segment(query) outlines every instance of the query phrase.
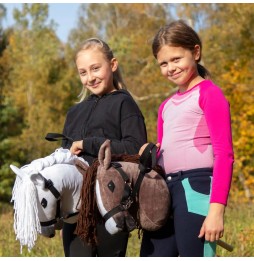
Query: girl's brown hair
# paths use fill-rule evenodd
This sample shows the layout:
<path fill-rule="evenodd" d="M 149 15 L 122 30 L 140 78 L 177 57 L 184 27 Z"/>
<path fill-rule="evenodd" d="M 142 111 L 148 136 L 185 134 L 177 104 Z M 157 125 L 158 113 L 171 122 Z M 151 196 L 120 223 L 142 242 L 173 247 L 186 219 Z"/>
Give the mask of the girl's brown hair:
<path fill-rule="evenodd" d="M 171 23 L 160 28 L 153 40 L 152 47 L 153 55 L 157 60 L 157 55 L 161 48 L 165 45 L 177 47 L 181 47 L 188 50 L 193 51 L 196 45 L 200 45 L 200 57 L 197 63 L 198 72 L 202 78 L 210 78 L 210 74 L 208 70 L 203 66 L 199 62 L 201 61 L 202 47 L 202 43 L 197 33 L 188 25 L 182 20 L 178 20 Z"/>

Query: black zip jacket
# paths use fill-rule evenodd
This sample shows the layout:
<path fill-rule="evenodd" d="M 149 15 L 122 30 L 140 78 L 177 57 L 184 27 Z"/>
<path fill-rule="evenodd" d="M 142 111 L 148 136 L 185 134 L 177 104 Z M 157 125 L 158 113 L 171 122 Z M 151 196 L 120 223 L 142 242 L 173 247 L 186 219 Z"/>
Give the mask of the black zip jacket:
<path fill-rule="evenodd" d="M 83 140 L 83 152 L 78 156 L 81 156 L 91 164 L 94 158 L 97 158 L 100 147 L 107 138 L 111 141 L 111 148 L 112 154 L 120 154 L 124 153 L 129 154 L 137 154 L 142 145 L 147 142 L 147 134 L 143 116 L 140 110 L 128 91 L 124 90 L 119 90 L 104 95 L 100 97 L 95 95 L 91 95 L 83 101 L 70 108 L 67 114 L 63 132 L 64 135 L 73 139 L 74 141 Z M 64 140 L 61 147 L 70 148 L 72 143 L 69 141 Z"/>

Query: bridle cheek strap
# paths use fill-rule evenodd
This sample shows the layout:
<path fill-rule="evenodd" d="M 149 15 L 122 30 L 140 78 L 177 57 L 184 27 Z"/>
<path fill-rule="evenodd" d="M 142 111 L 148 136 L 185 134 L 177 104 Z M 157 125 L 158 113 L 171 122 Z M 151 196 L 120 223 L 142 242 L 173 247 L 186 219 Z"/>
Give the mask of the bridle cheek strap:
<path fill-rule="evenodd" d="M 60 200 L 60 196 L 61 196 L 59 192 L 55 187 L 53 183 L 50 179 L 45 179 L 47 178 L 43 177 L 45 182 L 45 188 L 50 190 L 50 191 L 54 196 L 57 200 L 57 206 L 55 219 L 53 219 L 49 221 L 44 222 L 40 222 L 41 226 L 48 226 L 52 225 L 56 223 L 60 220 L 62 219 L 65 220 L 77 215 L 79 213 L 77 212 L 68 214 L 67 216 L 63 217 L 61 217 L 60 212 L 61 212 L 60 207 L 61 204 Z"/>
<path fill-rule="evenodd" d="M 61 196 L 59 192 L 55 187 L 53 183 L 50 179 L 45 179 L 47 178 L 43 177 L 45 182 L 45 189 L 49 189 L 53 195 L 54 195 L 57 200 L 60 199 L 60 195 Z"/>
<path fill-rule="evenodd" d="M 55 187 L 53 183 L 50 179 L 47 179 L 44 177 L 43 176 L 45 184 L 45 189 L 49 189 L 50 191 L 54 196 L 57 200 L 57 206 L 55 219 L 53 219 L 49 221 L 44 222 L 40 222 L 41 226 L 49 226 L 54 224 L 57 223 L 60 218 L 60 196 L 61 196 L 59 192 Z"/>
<path fill-rule="evenodd" d="M 127 174 L 123 171 L 122 166 L 120 163 L 116 162 L 112 162 L 111 165 L 113 167 L 116 169 L 123 179 L 125 183 L 124 191 L 120 204 L 109 211 L 103 216 L 104 220 L 106 221 L 113 216 L 118 213 L 127 209 L 131 206 L 132 203 L 131 198 L 132 191 L 130 185 L 128 184 L 129 180 L 129 178 Z"/>

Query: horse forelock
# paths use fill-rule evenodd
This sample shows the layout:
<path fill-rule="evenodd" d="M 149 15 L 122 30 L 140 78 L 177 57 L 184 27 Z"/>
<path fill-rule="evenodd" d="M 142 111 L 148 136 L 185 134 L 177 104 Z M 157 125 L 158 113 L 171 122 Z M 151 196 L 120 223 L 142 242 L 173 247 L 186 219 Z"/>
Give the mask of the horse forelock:
<path fill-rule="evenodd" d="M 111 158 L 111 162 L 117 161 L 118 163 L 119 161 L 126 162 L 139 163 L 140 156 L 137 154 L 133 155 L 123 154 L 113 154 Z"/>

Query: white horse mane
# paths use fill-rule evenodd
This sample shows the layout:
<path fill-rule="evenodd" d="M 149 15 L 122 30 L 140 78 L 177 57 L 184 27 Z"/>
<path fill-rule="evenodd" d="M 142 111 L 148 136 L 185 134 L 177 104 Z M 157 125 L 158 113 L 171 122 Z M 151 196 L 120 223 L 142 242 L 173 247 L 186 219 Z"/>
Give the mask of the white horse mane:
<path fill-rule="evenodd" d="M 66 169 L 66 164 L 74 165 L 76 159 L 83 160 L 88 166 L 88 163 L 81 158 L 71 154 L 70 150 L 59 148 L 55 152 L 48 156 L 44 158 L 37 159 L 33 161 L 29 164 L 22 167 L 20 169 L 13 165 L 10 165 L 10 167 L 17 176 L 16 177 L 15 183 L 13 188 L 11 202 L 14 202 L 14 229 L 16 236 L 16 240 L 20 240 L 20 251 L 22 254 L 22 247 L 27 245 L 29 253 L 34 246 L 37 239 L 37 233 L 41 233 L 41 226 L 38 214 L 38 208 L 37 204 L 38 192 L 36 186 L 42 186 L 43 189 L 45 187 L 44 180 L 40 174 L 45 168 L 50 167 L 56 164 L 60 164 L 61 167 Z M 76 168 L 75 167 L 75 171 L 81 175 Z M 59 175 L 57 172 L 55 176 Z"/>

